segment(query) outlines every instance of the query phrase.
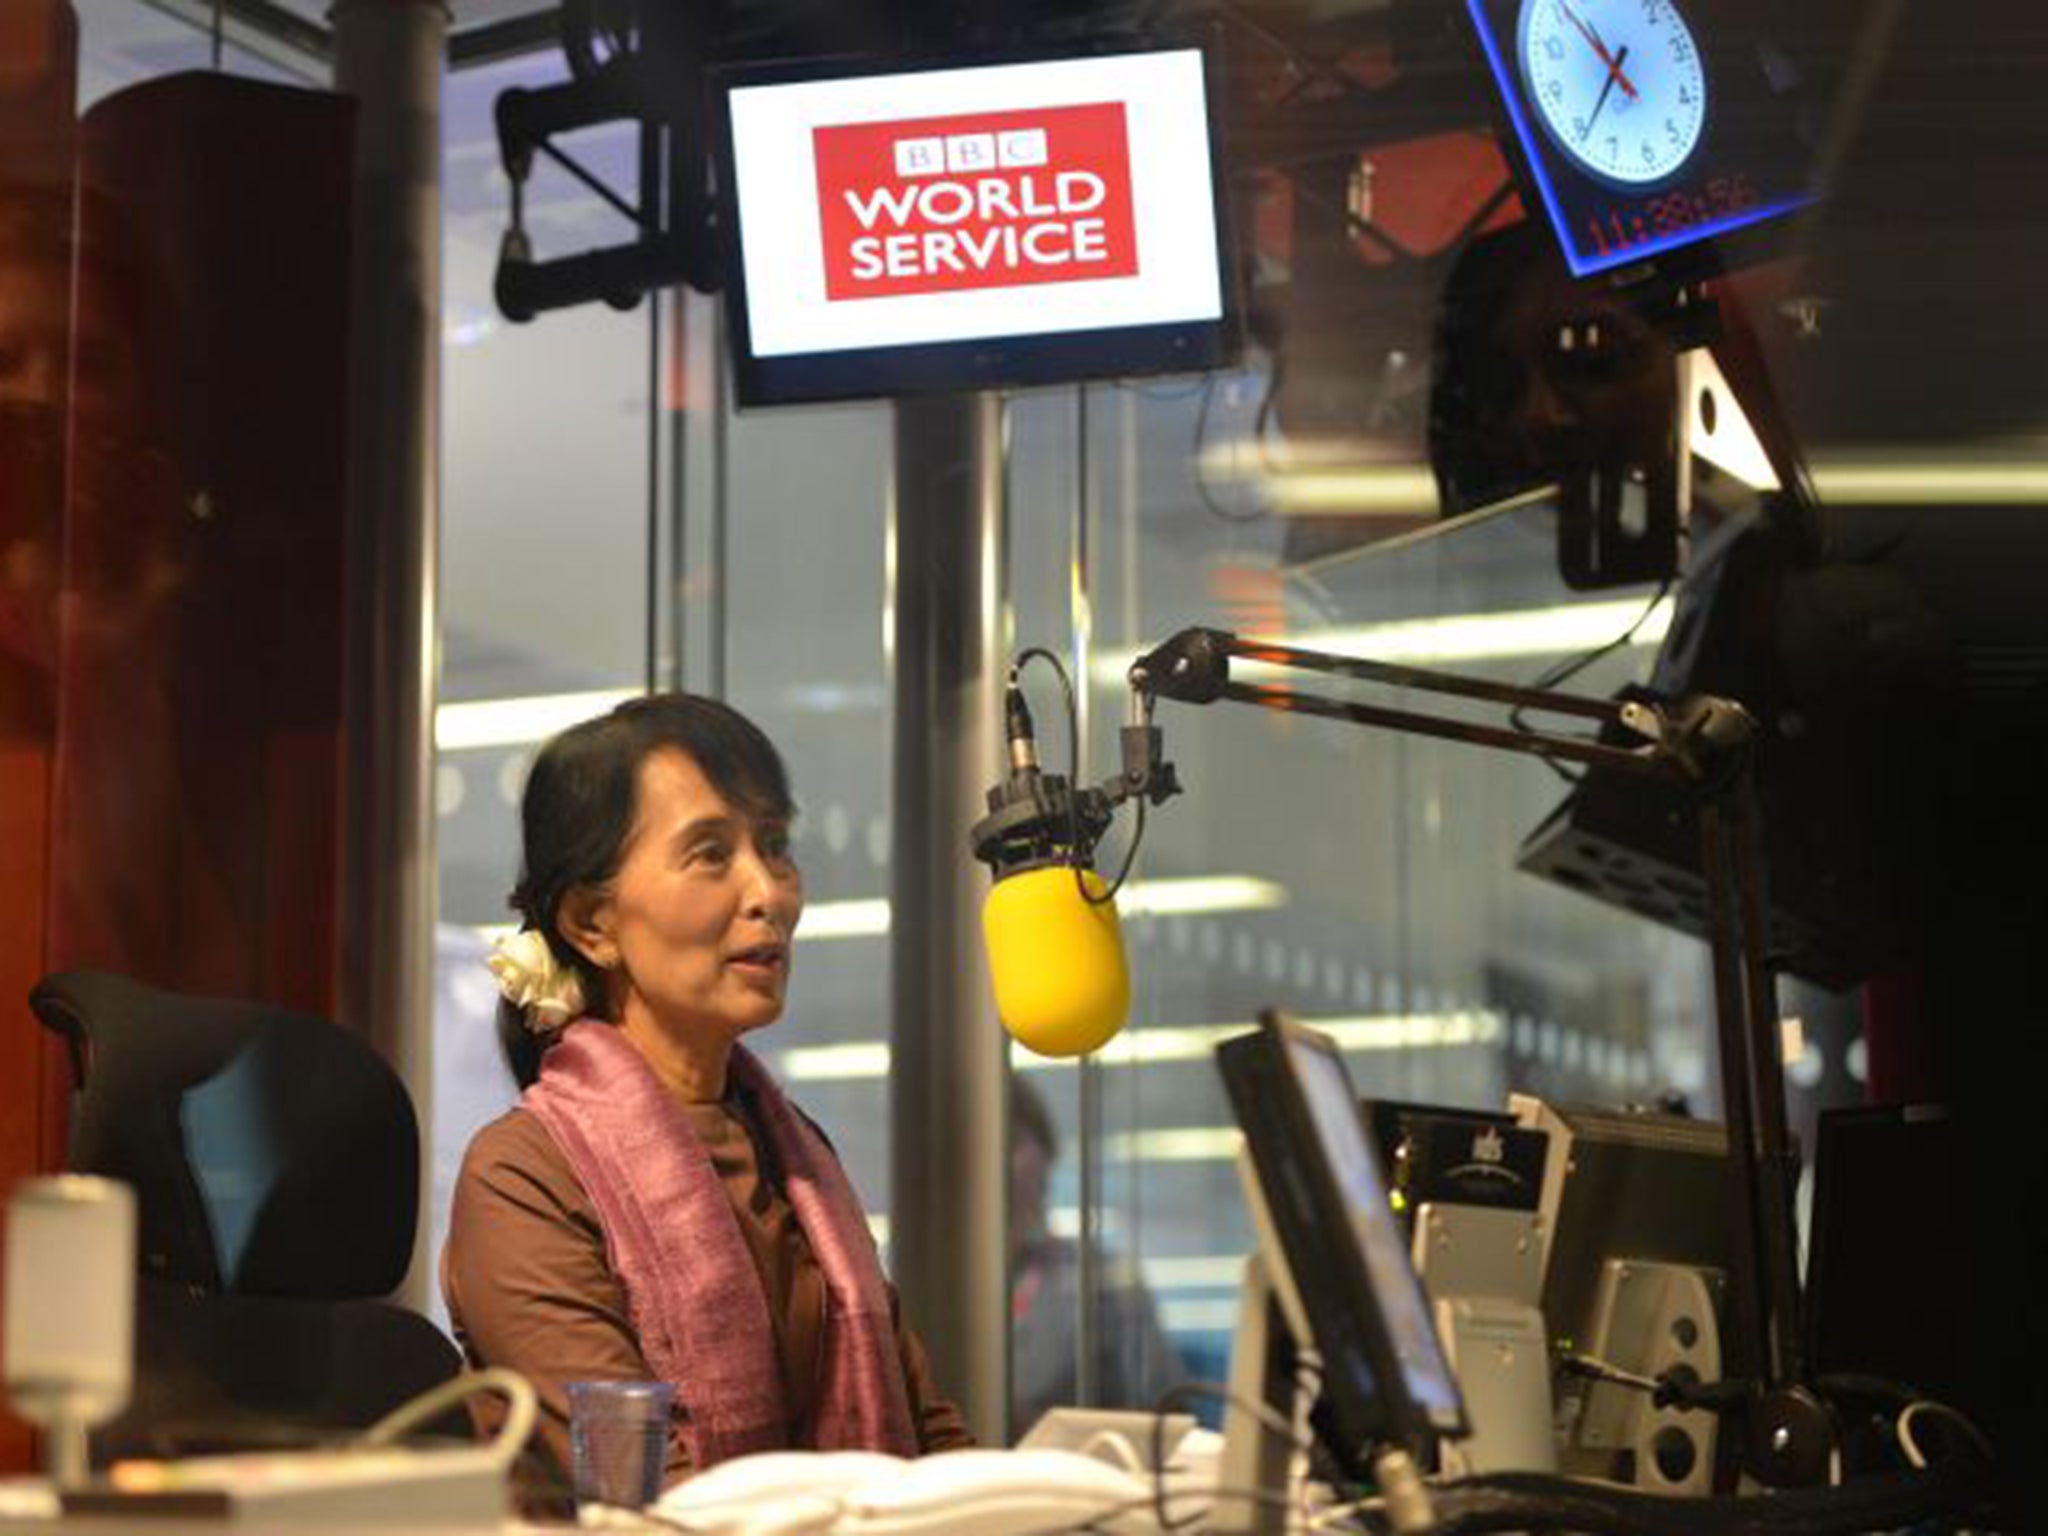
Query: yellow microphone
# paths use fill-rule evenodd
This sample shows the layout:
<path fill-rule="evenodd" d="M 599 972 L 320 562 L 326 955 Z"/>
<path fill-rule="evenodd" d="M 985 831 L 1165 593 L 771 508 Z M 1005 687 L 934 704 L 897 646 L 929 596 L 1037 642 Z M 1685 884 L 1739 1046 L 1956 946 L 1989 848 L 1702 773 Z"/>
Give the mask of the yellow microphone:
<path fill-rule="evenodd" d="M 1043 1056 L 1074 1057 L 1097 1050 L 1122 1028 L 1130 1011 L 1129 971 L 1112 891 L 1090 865 L 1095 844 L 1111 821 L 1116 802 L 1134 795 L 1162 799 L 1177 790 L 1171 767 L 1158 761 L 1158 733 L 1146 723 L 1124 731 L 1125 772 L 1099 788 L 1083 788 L 1039 767 L 1031 718 L 1013 668 L 1004 703 L 1009 775 L 987 793 L 989 812 L 970 832 L 975 855 L 990 865 L 994 878 L 982 915 L 997 1014 L 1007 1032 L 1028 1049 Z M 1033 650 L 1019 660 L 1043 657 L 1058 664 L 1047 652 Z"/>
<path fill-rule="evenodd" d="M 1097 872 L 1056 863 L 997 876 L 983 907 L 983 924 L 998 1015 L 1006 1031 L 1023 1046 L 1042 1056 L 1073 1057 L 1096 1051 L 1121 1029 L 1129 1015 L 1129 976 L 1117 909 Z"/>

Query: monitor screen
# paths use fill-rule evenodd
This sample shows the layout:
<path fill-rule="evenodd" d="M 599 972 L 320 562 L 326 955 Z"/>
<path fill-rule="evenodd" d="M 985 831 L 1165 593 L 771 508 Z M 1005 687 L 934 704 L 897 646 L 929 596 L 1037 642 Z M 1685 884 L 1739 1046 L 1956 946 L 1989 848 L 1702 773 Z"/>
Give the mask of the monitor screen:
<path fill-rule="evenodd" d="M 1465 0 L 1509 125 L 1508 147 L 1556 233 L 1573 274 L 1583 276 L 1695 251 L 1770 221 L 1810 200 L 1813 119 L 1807 73 L 1773 31 L 1770 5 L 1758 0 Z"/>
<path fill-rule="evenodd" d="M 1323 1390 L 1340 1456 L 1356 1457 L 1375 1441 L 1417 1441 L 1465 1433 L 1463 1402 L 1400 1234 L 1366 1123 L 1339 1052 L 1328 1038 L 1269 1011 L 1257 1031 L 1228 1040 L 1218 1047 L 1219 1064 L 1280 1252 L 1267 1254 L 1269 1264 L 1284 1266 L 1323 1364 Z"/>
<path fill-rule="evenodd" d="M 1170 48 L 919 68 L 812 64 L 731 71 L 722 81 L 719 181 L 731 256 L 728 289 L 734 329 L 736 386 L 742 405 L 984 387 L 1211 366 L 1223 358 L 1225 286 L 1203 54 L 1196 48 Z"/>
<path fill-rule="evenodd" d="M 1288 1050 L 1305 1096 L 1322 1154 L 1336 1178 L 1350 1217 L 1352 1233 L 1365 1262 L 1372 1291 L 1385 1319 L 1408 1395 L 1442 1426 L 1454 1425 L 1461 1413 L 1461 1399 L 1396 1221 L 1355 1090 L 1335 1046 L 1326 1038 L 1297 1031 L 1288 1037 Z"/>

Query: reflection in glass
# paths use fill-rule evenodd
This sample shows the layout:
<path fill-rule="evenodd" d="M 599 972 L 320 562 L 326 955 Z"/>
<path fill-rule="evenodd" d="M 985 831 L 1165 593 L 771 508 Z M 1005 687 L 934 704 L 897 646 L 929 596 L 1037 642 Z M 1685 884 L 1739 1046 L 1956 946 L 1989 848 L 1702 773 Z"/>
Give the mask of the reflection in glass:
<path fill-rule="evenodd" d="M 1052 1231 L 1049 1201 L 1061 1142 L 1047 1101 L 1026 1077 L 1011 1078 L 1009 1253 L 1012 1330 L 1011 1421 L 1014 1431 L 1028 1430 L 1048 1408 L 1081 1404 L 1080 1288 L 1082 1268 L 1078 1238 Z M 1185 1376 L 1183 1364 L 1161 1327 L 1157 1305 L 1136 1263 L 1104 1247 L 1093 1267 L 1099 1279 L 1090 1407 L 1148 1408 Z"/>

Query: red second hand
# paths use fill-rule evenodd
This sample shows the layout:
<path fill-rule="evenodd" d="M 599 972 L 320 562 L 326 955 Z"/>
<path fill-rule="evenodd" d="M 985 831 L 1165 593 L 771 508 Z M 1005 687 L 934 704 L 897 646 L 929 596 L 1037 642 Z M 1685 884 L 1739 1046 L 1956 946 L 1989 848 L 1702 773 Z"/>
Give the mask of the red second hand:
<path fill-rule="evenodd" d="M 1610 79 L 1620 85 L 1627 98 L 1636 99 L 1638 93 L 1621 69 L 1618 60 L 1609 53 L 1594 31 L 1564 0 L 1555 0 L 1559 10 L 1594 50 L 1609 72 Z"/>

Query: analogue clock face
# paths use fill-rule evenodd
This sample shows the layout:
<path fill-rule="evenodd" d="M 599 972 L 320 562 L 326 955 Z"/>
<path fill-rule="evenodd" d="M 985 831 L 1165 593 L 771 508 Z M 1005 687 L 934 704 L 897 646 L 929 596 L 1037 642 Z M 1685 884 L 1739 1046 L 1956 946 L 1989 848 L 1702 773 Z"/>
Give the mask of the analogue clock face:
<path fill-rule="evenodd" d="M 1633 186 L 1659 182 L 1680 170 L 1700 140 L 1707 109 L 1705 78 L 1695 40 L 1673 0 L 1521 0 L 1518 40 L 1519 64 L 1526 92 L 1547 135 L 1574 165 L 1605 181 Z"/>

